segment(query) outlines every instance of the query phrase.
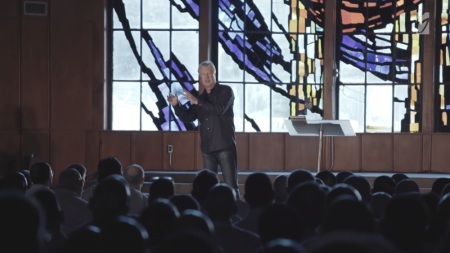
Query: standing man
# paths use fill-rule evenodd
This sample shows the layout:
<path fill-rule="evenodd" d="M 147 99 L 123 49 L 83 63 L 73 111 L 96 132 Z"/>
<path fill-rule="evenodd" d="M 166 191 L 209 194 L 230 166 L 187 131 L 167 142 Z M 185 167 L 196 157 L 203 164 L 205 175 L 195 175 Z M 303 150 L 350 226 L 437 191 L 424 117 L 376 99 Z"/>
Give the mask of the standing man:
<path fill-rule="evenodd" d="M 183 92 L 192 105 L 187 109 L 179 104 L 178 97 L 172 94 L 168 94 L 168 101 L 174 107 L 176 115 L 184 122 L 191 122 L 198 119 L 201 139 L 201 148 L 204 168 L 212 170 L 217 173 L 219 164 L 222 171 L 224 182 L 230 185 L 239 194 L 237 175 L 237 158 L 235 138 L 234 113 L 233 111 L 234 97 L 233 90 L 228 86 L 220 84 L 216 82 L 216 70 L 214 64 L 210 61 L 205 61 L 200 64 L 198 69 L 199 75 L 199 83 L 203 90 L 197 98 L 186 89 Z"/>

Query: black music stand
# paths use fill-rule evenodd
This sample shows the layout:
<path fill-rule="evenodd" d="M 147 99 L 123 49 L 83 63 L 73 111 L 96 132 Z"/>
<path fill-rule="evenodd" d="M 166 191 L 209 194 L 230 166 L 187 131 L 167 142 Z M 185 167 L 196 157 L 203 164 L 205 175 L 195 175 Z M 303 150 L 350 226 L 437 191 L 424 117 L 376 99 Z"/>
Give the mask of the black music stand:
<path fill-rule="evenodd" d="M 356 136 L 354 131 L 349 120 L 331 120 L 313 119 L 309 119 L 305 116 L 301 115 L 302 116 L 292 116 L 285 120 L 285 123 L 290 136 L 319 136 L 319 148 L 318 153 L 317 172 L 320 172 L 321 159 L 322 151 L 322 142 L 323 136 Z"/>

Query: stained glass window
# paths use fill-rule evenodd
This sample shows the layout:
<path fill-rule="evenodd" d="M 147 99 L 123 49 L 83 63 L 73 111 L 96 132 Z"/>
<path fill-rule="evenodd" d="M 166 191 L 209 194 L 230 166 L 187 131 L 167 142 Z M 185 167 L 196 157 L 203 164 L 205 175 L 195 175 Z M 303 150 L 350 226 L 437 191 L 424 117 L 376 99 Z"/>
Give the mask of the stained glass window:
<path fill-rule="evenodd" d="M 450 112 L 450 29 L 448 19 L 450 11 L 449 6 L 449 0 L 441 0 L 443 1 L 438 1 L 440 4 L 438 9 L 440 10 L 440 26 L 437 30 L 440 36 L 437 39 L 440 45 L 439 49 L 438 66 L 438 82 L 436 94 L 436 121 L 437 131 L 442 132 L 450 132 L 450 124 L 449 120 Z"/>
<path fill-rule="evenodd" d="M 356 132 L 419 132 L 421 128 L 421 107 L 420 103 L 422 79 L 421 73 L 423 56 L 421 48 L 422 44 L 421 37 L 424 14 L 423 9 L 423 1 L 415 0 L 406 1 L 402 0 L 368 0 L 364 1 L 348 0 L 338 1 L 337 57 L 338 71 L 337 85 L 339 89 L 338 114 L 340 119 L 350 119 Z"/>
<path fill-rule="evenodd" d="M 284 120 L 293 115 L 305 114 L 308 110 L 312 113 L 322 114 L 323 67 L 323 28 L 324 16 L 323 1 L 275 0 L 218 0 L 218 39 L 218 81 L 231 86 L 237 95 L 235 106 L 235 123 L 237 131 L 253 132 L 257 131 L 268 132 L 286 131 Z"/>
<path fill-rule="evenodd" d="M 322 115 L 323 65 L 323 34 L 324 10 L 323 1 L 289 0 L 219 0 L 212 5 L 218 8 L 218 15 L 213 24 L 218 27 L 217 42 L 219 44 L 217 69 L 219 82 L 230 85 L 233 89 L 236 97 L 234 106 L 236 130 L 248 132 L 260 131 L 265 132 L 287 131 L 283 121 L 292 115 L 304 114 L 308 111 Z M 114 0 L 113 41 L 112 130 L 167 130 L 182 131 L 196 128 L 196 123 L 188 124 L 179 121 L 166 101 L 166 97 L 169 92 L 178 93 L 185 87 L 195 93 L 198 91 L 197 74 L 198 58 L 199 0 L 142 1 L 138 0 Z"/>
<path fill-rule="evenodd" d="M 216 53 L 218 81 L 232 87 L 236 97 L 234 108 L 236 130 L 246 132 L 271 132 L 286 131 L 283 121 L 290 116 L 308 113 L 323 115 L 323 56 L 325 13 L 324 0 L 216 0 L 212 6 L 217 9 L 213 22 L 217 49 Z M 423 10 L 423 0 L 344 0 L 337 2 L 337 14 L 336 31 L 337 36 L 336 47 L 338 102 L 338 119 L 351 119 L 356 132 L 421 132 L 422 40 L 422 27 L 426 14 Z M 199 46 L 199 0 L 172 0 L 162 1 L 114 0 L 112 71 L 112 130 L 163 130 L 184 131 L 196 128 L 196 122 L 190 124 L 179 121 L 166 101 L 168 92 L 179 93 L 182 87 L 198 93 L 197 73 Z M 448 64 L 448 34 L 447 23 L 448 1 L 442 1 L 442 38 L 439 93 L 440 97 L 438 123 L 440 129 L 448 127 L 446 110 L 450 110 L 446 98 L 449 83 L 445 74 Z"/>
<path fill-rule="evenodd" d="M 112 117 L 111 129 L 116 130 L 187 130 L 195 128 L 195 124 L 185 124 L 176 118 L 166 99 L 167 95 L 171 92 L 179 94 L 185 88 L 194 92 L 198 89 L 196 78 L 192 73 L 197 73 L 198 60 L 199 28 L 198 16 L 199 10 L 198 0 L 166 1 L 113 0 L 113 11 L 112 52 Z M 184 106 L 190 106 L 187 102 Z"/>

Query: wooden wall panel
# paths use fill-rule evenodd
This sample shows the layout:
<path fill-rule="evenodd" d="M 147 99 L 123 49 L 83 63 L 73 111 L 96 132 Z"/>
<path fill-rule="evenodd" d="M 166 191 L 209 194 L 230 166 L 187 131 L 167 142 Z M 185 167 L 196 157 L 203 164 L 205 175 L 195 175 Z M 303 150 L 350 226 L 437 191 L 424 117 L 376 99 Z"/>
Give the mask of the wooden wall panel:
<path fill-rule="evenodd" d="M 163 165 L 163 170 L 195 170 L 195 165 L 196 149 L 198 149 L 195 144 L 196 132 L 163 132 L 163 146 L 161 147 L 162 151 Z M 167 152 L 167 145 L 173 145 L 172 162 L 172 166 L 170 166 L 169 160 L 170 158 Z"/>
<path fill-rule="evenodd" d="M 285 167 L 284 163 L 284 159 L 285 137 L 284 133 L 255 133 L 249 135 L 249 171 L 264 170 L 281 170 Z"/>
<path fill-rule="evenodd" d="M 50 135 L 48 130 L 27 130 L 22 132 L 21 146 L 22 148 L 22 157 L 30 157 L 33 153 L 35 160 L 40 161 L 50 162 Z"/>
<path fill-rule="evenodd" d="M 89 95 L 86 99 L 91 99 L 85 102 L 90 105 L 89 112 L 91 116 L 86 121 L 91 124 L 89 130 L 103 130 L 104 126 L 105 80 L 105 57 L 104 53 L 106 49 L 105 36 L 106 29 L 104 28 L 105 20 L 105 5 L 106 1 L 102 0 L 98 1 L 84 0 L 52 0 L 50 4 L 51 16 L 55 22 L 71 23 L 81 23 L 80 27 L 89 26 L 89 29 L 84 31 L 82 35 L 83 40 L 88 38 L 90 43 L 87 48 L 83 49 L 84 45 L 78 45 L 78 50 L 83 50 L 82 54 L 89 54 L 89 61 L 91 73 L 89 77 L 90 84 L 89 87 L 84 83 L 80 84 Z M 79 35 L 80 31 L 66 31 L 70 33 L 77 32 Z M 75 58 L 82 60 L 80 55 Z M 78 43 L 78 38 L 73 42 Z M 77 36 L 77 34 L 69 35 L 70 36 Z M 67 26 L 68 30 L 72 25 Z M 75 54 L 74 52 L 68 53 Z"/>
<path fill-rule="evenodd" d="M 394 141 L 393 145 L 393 170 L 396 172 L 422 172 L 422 134 L 396 134 L 392 136 Z"/>
<path fill-rule="evenodd" d="M 21 79 L 22 77 L 21 85 L 22 119 L 23 129 L 49 129 L 49 107 L 50 103 L 49 88 L 49 52 L 48 48 L 49 42 L 48 35 L 49 37 L 49 23 L 47 19 L 28 17 L 22 20 L 22 34 Z"/>
<path fill-rule="evenodd" d="M 194 141 L 195 141 L 194 145 L 195 153 L 195 168 L 196 170 L 200 170 L 203 169 L 203 162 L 201 149 L 201 145 L 200 140 L 201 142 L 200 135 L 200 134 L 197 130 L 195 133 Z"/>
<path fill-rule="evenodd" d="M 431 166 L 432 172 L 450 173 L 450 155 L 449 151 L 450 135 L 446 134 L 434 134 L 432 137 L 432 142 L 431 153 L 432 151 L 431 160 Z"/>
<path fill-rule="evenodd" d="M 1 0 L 0 3 L 0 18 L 16 18 L 20 17 L 21 5 L 21 0 Z M 2 36 L 3 38 L 3 33 Z"/>
<path fill-rule="evenodd" d="M 20 128 L 20 21 L 17 19 L 0 19 L 0 81 L 0 114 L 2 118 L 0 121 L 0 130 L 16 130 Z M 4 3 L 0 3 L 0 10 Z"/>
<path fill-rule="evenodd" d="M 360 143 L 361 139 L 361 134 L 353 137 L 333 137 L 333 139 L 330 137 L 326 137 L 327 142 L 331 144 L 328 153 L 329 161 L 329 167 L 325 167 L 324 169 L 328 169 L 334 171 L 359 171 L 361 167 L 360 161 L 361 153 Z"/>
<path fill-rule="evenodd" d="M 97 165 L 101 156 L 100 153 L 100 132 L 98 131 L 87 131 L 85 137 L 86 148 L 85 149 L 86 154 L 85 165 L 87 169 L 87 178 L 91 179 L 95 178 L 97 169 Z"/>
<path fill-rule="evenodd" d="M 50 164 L 52 167 L 55 174 L 54 179 L 54 184 L 58 184 L 58 179 L 59 173 L 65 169 L 69 165 L 73 163 L 84 163 L 85 159 L 86 159 L 85 154 L 86 145 L 85 140 L 86 140 L 84 131 L 63 131 L 53 130 L 50 135 Z"/>
<path fill-rule="evenodd" d="M 236 137 L 237 155 L 237 166 L 239 171 L 243 171 L 250 170 L 249 161 L 249 152 L 250 154 L 249 147 L 249 134 L 247 133 L 236 133 Z"/>
<path fill-rule="evenodd" d="M 10 169 L 23 169 L 29 167 L 21 160 L 20 147 L 21 149 L 20 140 L 20 133 L 17 131 L 12 130 L 10 131 L 0 131 L 0 145 L 0 160 L 4 163 L 3 157 L 10 157 L 12 162 L 12 166 L 14 166 Z M 0 165 L 1 166 L 3 166 L 3 163 Z"/>
<path fill-rule="evenodd" d="M 90 23 L 82 20 L 75 22 L 62 22 L 56 21 L 52 22 L 51 31 L 51 39 L 50 43 L 51 53 L 51 126 L 54 129 L 70 130 L 75 129 L 90 130 L 93 116 L 91 111 L 92 91 L 92 31 Z"/>
<path fill-rule="evenodd" d="M 74 20 L 76 21 L 81 20 L 85 20 L 94 19 L 96 15 L 102 17 L 104 9 L 102 8 L 105 4 L 106 1 L 102 0 L 97 1 L 85 0 L 50 0 L 50 4 L 51 16 L 53 19 L 66 20 Z"/>
<path fill-rule="evenodd" d="M 298 169 L 306 169 L 316 173 L 317 170 L 318 153 L 319 143 L 319 137 L 290 136 L 289 134 L 285 134 L 285 170 L 291 171 Z"/>
<path fill-rule="evenodd" d="M 420 147 L 416 147 L 422 149 L 422 155 L 421 153 L 422 161 L 422 172 L 432 172 L 431 163 L 432 159 L 431 155 L 432 157 L 432 134 L 422 134 L 422 144 Z"/>
<path fill-rule="evenodd" d="M 392 165 L 392 134 L 366 134 L 362 136 L 361 145 L 361 160 L 362 166 L 361 170 L 367 172 L 393 172 Z"/>
<path fill-rule="evenodd" d="M 143 166 L 144 170 L 162 170 L 163 166 L 162 162 L 163 142 L 163 132 L 153 131 L 147 131 L 143 132 L 132 132 L 131 137 L 131 163 L 135 163 L 139 164 Z"/>
<path fill-rule="evenodd" d="M 130 158 L 131 150 L 131 132 L 127 131 L 103 131 L 100 135 L 100 159 L 111 156 L 115 157 L 120 160 L 123 166 L 130 164 L 131 156 Z"/>

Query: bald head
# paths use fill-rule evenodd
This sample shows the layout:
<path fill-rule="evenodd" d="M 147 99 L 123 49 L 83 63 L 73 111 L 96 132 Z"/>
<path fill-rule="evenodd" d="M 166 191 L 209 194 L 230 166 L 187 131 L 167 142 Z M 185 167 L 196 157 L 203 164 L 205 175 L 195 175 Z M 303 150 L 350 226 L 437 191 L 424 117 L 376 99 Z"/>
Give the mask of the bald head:
<path fill-rule="evenodd" d="M 140 190 L 140 189 L 141 188 L 145 178 L 145 174 L 144 170 L 142 166 L 138 164 L 132 164 L 127 167 L 125 171 L 124 176 L 127 182 L 129 183 L 130 187 Z"/>

